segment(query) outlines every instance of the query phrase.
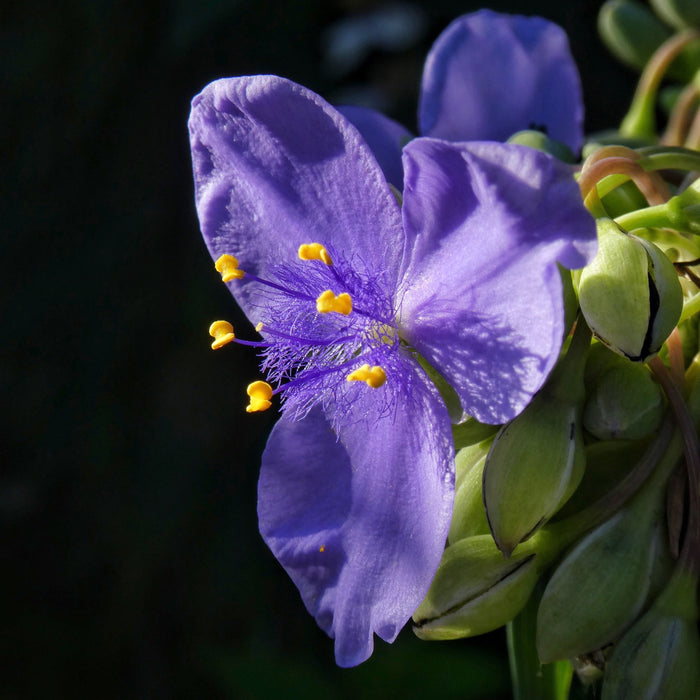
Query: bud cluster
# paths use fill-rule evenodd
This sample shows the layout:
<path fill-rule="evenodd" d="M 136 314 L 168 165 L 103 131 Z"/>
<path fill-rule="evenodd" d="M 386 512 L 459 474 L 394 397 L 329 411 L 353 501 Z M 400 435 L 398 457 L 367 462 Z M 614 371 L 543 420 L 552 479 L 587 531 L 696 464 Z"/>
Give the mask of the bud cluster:
<path fill-rule="evenodd" d="M 429 593 L 414 615 L 415 632 L 422 639 L 449 639 L 475 635 L 507 625 L 514 668 L 518 668 L 525 628 L 539 663 L 540 684 L 549 664 L 566 664 L 575 685 L 597 684 L 604 700 L 623 698 L 700 698 L 700 637 L 698 631 L 698 582 L 700 578 L 700 449 L 698 445 L 700 406 L 698 319 L 700 315 L 700 71 L 700 5 L 694 0 L 651 0 L 651 9 L 630 0 L 609 0 L 598 16 L 601 36 L 620 60 L 644 71 L 630 111 L 618 131 L 596 135 L 584 147 L 578 177 L 584 200 L 597 222 L 599 248 L 596 258 L 581 271 L 563 271 L 567 318 L 577 318 L 555 370 L 524 411 L 494 434 L 472 421 L 455 428 L 457 475 L 455 506 L 447 547 Z M 574 163 L 570 150 L 537 132 L 520 132 L 510 139 Z M 670 105 L 666 131 L 659 135 L 656 124 L 659 104 Z M 662 77 L 673 81 L 674 100 L 659 94 Z"/>

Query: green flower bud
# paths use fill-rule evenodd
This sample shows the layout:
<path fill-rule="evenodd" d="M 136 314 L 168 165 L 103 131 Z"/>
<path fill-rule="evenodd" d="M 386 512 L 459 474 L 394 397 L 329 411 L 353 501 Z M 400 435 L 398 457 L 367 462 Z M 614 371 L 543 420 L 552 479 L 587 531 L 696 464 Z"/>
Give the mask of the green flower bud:
<path fill-rule="evenodd" d="M 483 497 L 489 524 L 496 544 L 507 555 L 553 515 L 571 495 L 581 480 L 585 469 L 585 454 L 578 406 L 568 401 L 562 401 L 546 393 L 539 392 L 522 414 L 502 428 L 495 439 L 486 461 L 483 480 Z"/>
<path fill-rule="evenodd" d="M 661 19 L 677 29 L 696 28 L 700 28 L 700 4 L 695 0 L 650 0 L 650 4 Z"/>
<path fill-rule="evenodd" d="M 656 246 L 640 238 L 625 233 L 611 219 L 598 219 L 599 249 L 594 261 L 582 270 L 579 281 L 579 304 L 588 324 L 595 335 L 611 349 L 635 361 L 643 361 L 656 354 L 679 320 L 683 302 L 681 286 L 672 263 Z"/>
<path fill-rule="evenodd" d="M 525 605 L 541 573 L 537 548 L 540 539 L 534 539 L 518 548 L 509 559 L 505 559 L 488 534 L 463 539 L 447 547 L 428 594 L 414 614 L 414 632 L 419 638 L 429 640 L 446 640 L 478 635 L 498 628 L 513 618 Z"/>
<path fill-rule="evenodd" d="M 696 593 L 697 579 L 687 574 L 681 574 L 673 579 L 657 601 L 624 635 L 615 645 L 606 667 L 602 692 L 602 700 L 689 700 L 700 697 L 700 637 L 698 633 Z"/>
<path fill-rule="evenodd" d="M 643 5 L 629 0 L 610 0 L 601 7 L 598 17 L 598 31 L 607 48 L 622 62 L 631 67 L 642 70 L 651 56 L 662 43 L 671 36 L 671 31 Z"/>
<path fill-rule="evenodd" d="M 656 509 L 647 509 L 648 498 L 640 502 L 644 507 L 626 508 L 585 536 L 563 559 L 548 582 L 538 610 L 536 642 L 541 663 L 579 656 L 603 647 L 618 637 L 623 630 L 633 622 L 647 599 L 652 571 L 658 556 L 656 549 L 661 541 L 654 536 L 658 526 Z M 650 521 L 650 512 L 655 518 Z"/>
<path fill-rule="evenodd" d="M 515 133 L 508 139 L 508 143 L 513 143 L 530 147 L 553 156 L 564 162 L 571 164 L 575 163 L 576 159 L 573 153 L 566 144 L 552 139 L 542 132 L 534 130 L 524 130 Z"/>
<path fill-rule="evenodd" d="M 599 440 L 618 439 L 638 439 L 649 435 L 659 427 L 664 413 L 664 400 L 662 392 L 645 365 L 633 363 L 615 354 L 614 365 L 598 376 L 588 387 L 587 396 L 583 414 L 583 426 Z"/>
<path fill-rule="evenodd" d="M 583 369 L 590 337 L 587 327 L 581 322 L 564 359 L 559 362 L 547 383 L 520 415 L 504 426 L 496 436 L 486 461 L 483 479 L 483 497 L 490 528 L 497 546 L 507 555 L 553 515 L 571 495 L 581 480 L 585 469 L 585 456 L 581 426 L 581 413 L 583 402 Z"/>
<path fill-rule="evenodd" d="M 482 482 L 484 465 L 492 440 L 487 441 L 459 450 L 456 455 L 456 472 L 455 495 L 452 519 L 447 542 L 451 544 L 461 539 L 475 535 L 487 534 L 489 529 L 482 497 Z"/>

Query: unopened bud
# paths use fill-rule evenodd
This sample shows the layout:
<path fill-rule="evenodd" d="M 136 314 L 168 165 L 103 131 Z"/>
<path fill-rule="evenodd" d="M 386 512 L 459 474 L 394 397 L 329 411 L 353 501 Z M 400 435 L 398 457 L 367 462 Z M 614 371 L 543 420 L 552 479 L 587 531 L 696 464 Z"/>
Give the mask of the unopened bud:
<path fill-rule="evenodd" d="M 685 700 L 698 697 L 700 690 L 700 638 L 698 634 L 696 593 L 697 579 L 682 573 L 680 578 L 674 578 L 655 604 L 629 629 L 615 645 L 611 656 L 606 666 L 602 691 L 602 700 L 653 700 L 659 698 L 666 700 Z"/>
<path fill-rule="evenodd" d="M 559 401 L 547 394 L 539 393 L 520 415 L 501 429 L 495 439 L 486 461 L 483 482 L 483 496 L 490 528 L 498 547 L 507 555 L 553 515 L 570 496 L 582 478 L 585 467 L 585 455 L 578 408 L 567 401 Z"/>
<path fill-rule="evenodd" d="M 541 573 L 536 548 L 537 540 L 532 540 L 522 546 L 507 560 L 497 548 L 490 535 L 480 535 L 463 539 L 447 547 L 435 577 L 426 597 L 414 614 L 414 632 L 419 638 L 429 640 L 446 640 L 478 635 L 498 628 L 515 617 L 525 605 Z"/>
<path fill-rule="evenodd" d="M 632 362 L 607 350 L 604 351 L 613 358 L 610 366 L 587 386 L 587 397 L 583 414 L 583 426 L 599 440 L 618 439 L 636 439 L 648 436 L 658 428 L 663 417 L 664 409 L 664 399 L 659 385 L 655 382 L 646 366 Z"/>
<path fill-rule="evenodd" d="M 681 286 L 672 263 L 656 246 L 642 239 L 624 232 L 611 219 L 598 219 L 599 249 L 594 261 L 582 270 L 579 282 L 579 300 L 582 311 L 591 330 L 608 347 L 634 361 L 644 361 L 657 353 L 679 319 L 683 303 Z"/>
<path fill-rule="evenodd" d="M 637 508 L 626 508 L 585 536 L 567 555 L 559 565 L 548 582 L 538 610 L 536 640 L 539 658 L 542 663 L 579 656 L 612 642 L 638 615 L 647 598 L 651 573 L 657 558 L 654 543 L 661 541 L 653 535 L 657 523 L 648 521 L 648 511 Z"/>
<path fill-rule="evenodd" d="M 548 381 L 521 414 L 503 427 L 496 436 L 486 461 L 483 480 L 483 497 L 490 529 L 497 545 L 507 555 L 553 515 L 571 495 L 581 480 L 585 467 L 585 456 L 581 424 L 581 414 L 584 396 L 583 372 L 591 335 L 582 319 L 577 327 L 566 355 L 556 366 Z"/>

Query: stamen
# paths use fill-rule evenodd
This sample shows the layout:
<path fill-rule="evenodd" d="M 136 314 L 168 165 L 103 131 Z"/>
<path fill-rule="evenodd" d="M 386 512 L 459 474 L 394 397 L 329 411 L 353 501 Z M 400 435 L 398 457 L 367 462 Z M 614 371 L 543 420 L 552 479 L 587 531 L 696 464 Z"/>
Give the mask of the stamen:
<path fill-rule="evenodd" d="M 320 294 L 316 301 L 316 308 L 319 313 L 323 313 L 336 312 L 345 315 L 349 315 L 352 310 L 352 301 L 349 293 L 342 293 L 337 296 L 329 289 Z"/>
<path fill-rule="evenodd" d="M 363 381 L 372 388 L 379 388 L 386 382 L 386 372 L 379 366 L 370 367 L 367 363 L 347 376 L 347 381 Z"/>
<path fill-rule="evenodd" d="M 224 254 L 217 259 L 215 263 L 215 269 L 221 273 L 223 282 L 228 282 L 236 279 L 240 279 L 244 277 L 244 271 L 238 268 L 238 262 L 236 258 L 228 254 Z"/>
<path fill-rule="evenodd" d="M 273 394 L 272 387 L 266 382 L 258 380 L 247 386 L 247 393 L 250 398 L 250 402 L 246 409 L 247 413 L 263 411 L 267 410 L 271 405 L 271 399 Z"/>
<path fill-rule="evenodd" d="M 216 350 L 233 341 L 235 338 L 232 325 L 227 321 L 219 320 L 211 324 L 209 330 L 209 334 L 215 339 L 211 345 L 212 349 Z"/>
<path fill-rule="evenodd" d="M 304 261 L 316 260 L 320 260 L 330 267 L 332 264 L 332 260 L 326 249 L 319 243 L 311 243 L 309 244 L 303 244 L 299 246 L 298 253 L 299 258 Z"/>

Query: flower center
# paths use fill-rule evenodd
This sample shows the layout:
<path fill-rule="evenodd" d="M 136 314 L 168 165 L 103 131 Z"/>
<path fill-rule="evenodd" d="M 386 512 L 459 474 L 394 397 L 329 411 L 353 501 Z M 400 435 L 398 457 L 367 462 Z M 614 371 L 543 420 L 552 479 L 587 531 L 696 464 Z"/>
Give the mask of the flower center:
<path fill-rule="evenodd" d="M 366 270 L 359 260 L 352 265 L 317 242 L 299 246 L 298 259 L 271 267 L 268 272 L 270 279 L 264 279 L 241 270 L 235 257 L 223 254 L 214 264 L 225 282 L 244 279 L 257 284 L 254 311 L 259 311 L 261 320 L 255 328 L 263 337 L 262 342 L 237 339 L 231 324 L 225 321 L 215 321 L 210 328 L 213 350 L 232 342 L 259 348 L 261 356 L 261 368 L 268 381 L 256 381 L 249 385 L 247 392 L 250 399 L 247 412 L 263 411 L 270 407 L 273 396 L 280 393 L 285 411 L 292 411 L 293 417 L 303 417 L 314 404 L 332 401 L 336 407 L 352 400 L 354 388 L 362 384 L 376 390 L 383 386 L 397 363 L 396 356 L 400 341 L 390 294 L 382 274 Z"/>

